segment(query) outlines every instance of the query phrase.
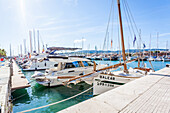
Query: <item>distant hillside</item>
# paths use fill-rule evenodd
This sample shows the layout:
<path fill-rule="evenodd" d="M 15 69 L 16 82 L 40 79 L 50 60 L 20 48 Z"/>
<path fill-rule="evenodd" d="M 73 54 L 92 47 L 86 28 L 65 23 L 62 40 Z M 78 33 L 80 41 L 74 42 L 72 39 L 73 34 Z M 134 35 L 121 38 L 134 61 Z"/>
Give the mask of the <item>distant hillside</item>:
<path fill-rule="evenodd" d="M 4 49 L 0 49 L 0 57 L 6 57 L 6 51 Z"/>

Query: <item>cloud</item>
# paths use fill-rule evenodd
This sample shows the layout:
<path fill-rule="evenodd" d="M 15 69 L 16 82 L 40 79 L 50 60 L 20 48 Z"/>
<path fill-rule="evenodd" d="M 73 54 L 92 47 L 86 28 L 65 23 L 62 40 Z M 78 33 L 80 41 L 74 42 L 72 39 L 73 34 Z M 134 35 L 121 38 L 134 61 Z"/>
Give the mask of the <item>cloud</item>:
<path fill-rule="evenodd" d="M 170 33 L 163 33 L 158 36 L 162 37 L 165 36 L 169 36 L 170 34 Z"/>
<path fill-rule="evenodd" d="M 83 38 L 83 39 L 78 40 L 74 40 L 74 43 L 78 43 L 85 42 L 87 40 Z"/>
<path fill-rule="evenodd" d="M 169 36 L 170 34 L 170 33 L 161 33 L 163 34 L 158 34 L 158 37 L 162 37 Z M 157 35 L 153 35 L 153 37 L 157 38 Z"/>

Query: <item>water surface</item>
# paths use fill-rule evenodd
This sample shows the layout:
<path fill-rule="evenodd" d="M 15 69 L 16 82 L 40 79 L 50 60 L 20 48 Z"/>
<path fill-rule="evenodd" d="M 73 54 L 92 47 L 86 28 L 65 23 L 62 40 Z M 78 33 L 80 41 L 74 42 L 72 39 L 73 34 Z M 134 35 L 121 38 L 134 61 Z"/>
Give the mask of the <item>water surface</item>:
<path fill-rule="evenodd" d="M 31 75 L 35 73 L 32 71 L 30 72 L 24 72 L 24 74 L 31 83 L 31 87 L 23 89 L 17 90 L 14 92 L 12 94 L 14 100 L 13 103 L 13 111 L 14 113 L 29 109 L 38 107 L 42 106 L 59 101 L 67 98 L 77 94 L 91 87 L 91 86 L 83 82 L 76 85 L 72 85 L 72 87 L 70 88 L 63 86 L 48 88 L 50 87 L 45 87 L 36 83 L 37 82 L 31 82 L 32 80 L 30 80 Z M 67 101 L 48 107 L 30 112 L 28 113 L 53 113 L 59 111 L 68 107 L 76 104 L 93 97 L 92 92 L 92 90 L 89 91 L 77 97 Z M 170 63 L 170 62 L 154 62 L 153 60 L 152 64 L 155 70 L 157 70 L 161 69 L 165 67 L 166 63 Z M 118 61 L 95 61 L 98 63 L 112 65 L 120 62 Z M 136 67 L 138 64 L 138 62 L 133 62 L 128 64 L 128 68 L 131 67 Z M 145 61 L 146 65 L 151 68 L 151 66 L 149 62 Z M 142 65 L 143 65 L 142 61 L 141 64 Z"/>

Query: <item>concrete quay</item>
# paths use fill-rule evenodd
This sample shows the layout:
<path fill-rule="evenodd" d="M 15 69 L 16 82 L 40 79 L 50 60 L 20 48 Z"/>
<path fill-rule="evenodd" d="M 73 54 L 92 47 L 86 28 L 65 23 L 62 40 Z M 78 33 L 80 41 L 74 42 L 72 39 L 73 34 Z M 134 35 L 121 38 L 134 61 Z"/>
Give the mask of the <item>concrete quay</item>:
<path fill-rule="evenodd" d="M 10 62 L 6 61 L 5 64 L 5 66 L 2 66 L 0 69 L 0 109 L 1 113 L 6 113 L 10 111 L 11 110 L 10 105 L 9 98 L 11 94 L 11 89 L 10 91 L 11 86 L 11 82 L 10 71 L 10 67 L 9 67 L 6 65 Z"/>
<path fill-rule="evenodd" d="M 143 77 L 119 87 L 111 90 L 93 98 L 70 107 L 58 112 L 59 113 L 133 113 L 131 112 L 140 113 L 170 113 L 170 70 L 169 66 L 155 72 L 150 75 Z"/>
<path fill-rule="evenodd" d="M 11 91 L 13 91 L 17 89 L 20 89 L 30 87 L 29 83 L 28 85 L 28 81 L 24 76 L 24 74 L 20 71 L 19 67 L 13 59 L 11 66 L 11 69 L 9 66 L 9 62 L 7 61 L 5 62 L 5 66 L 2 66 L 0 69 L 0 113 L 7 113 L 12 112 L 12 107 L 10 101 Z"/>

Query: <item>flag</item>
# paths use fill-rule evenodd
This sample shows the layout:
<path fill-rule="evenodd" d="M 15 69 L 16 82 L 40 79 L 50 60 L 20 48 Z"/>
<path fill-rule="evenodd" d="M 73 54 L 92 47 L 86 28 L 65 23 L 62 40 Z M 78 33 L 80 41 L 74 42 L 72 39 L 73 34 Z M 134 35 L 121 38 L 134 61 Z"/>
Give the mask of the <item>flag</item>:
<path fill-rule="evenodd" d="M 43 47 L 42 53 L 44 53 L 45 49 L 44 51 L 44 44 Z"/>
<path fill-rule="evenodd" d="M 31 58 L 31 53 L 29 53 L 29 58 Z"/>
<path fill-rule="evenodd" d="M 133 46 L 135 46 L 136 36 L 136 34 L 134 37 Z"/>
<path fill-rule="evenodd" d="M 112 44 L 113 42 L 111 38 L 111 40 L 111 47 L 112 49 Z"/>
<path fill-rule="evenodd" d="M 143 48 L 147 47 L 146 46 L 143 42 Z"/>

